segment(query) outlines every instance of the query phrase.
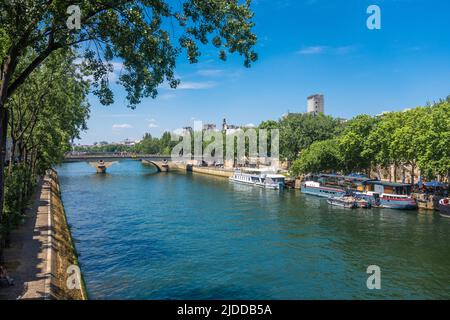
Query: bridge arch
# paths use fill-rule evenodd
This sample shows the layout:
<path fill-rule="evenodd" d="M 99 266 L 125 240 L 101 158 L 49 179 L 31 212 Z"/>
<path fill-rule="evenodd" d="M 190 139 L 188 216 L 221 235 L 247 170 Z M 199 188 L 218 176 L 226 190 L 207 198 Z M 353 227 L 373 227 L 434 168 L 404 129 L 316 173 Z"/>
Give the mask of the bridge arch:
<path fill-rule="evenodd" d="M 152 165 L 156 167 L 159 173 L 160 172 L 168 172 L 169 170 L 169 165 L 167 161 L 162 161 L 164 162 L 159 161 L 155 161 L 143 159 L 140 161 L 145 165 Z"/>

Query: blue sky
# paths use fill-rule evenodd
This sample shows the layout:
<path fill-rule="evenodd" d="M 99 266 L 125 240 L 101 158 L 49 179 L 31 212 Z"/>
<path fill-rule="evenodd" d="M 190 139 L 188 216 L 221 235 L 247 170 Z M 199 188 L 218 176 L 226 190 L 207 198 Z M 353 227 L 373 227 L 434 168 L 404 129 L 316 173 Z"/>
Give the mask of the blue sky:
<path fill-rule="evenodd" d="M 96 141 L 119 141 L 125 139 L 140 139 L 146 131 L 157 137 L 165 131 L 193 125 L 193 119 L 220 125 L 224 117 L 232 124 L 259 124 L 262 120 L 278 119 L 286 112 L 304 112 L 306 108 L 306 96 L 315 93 L 325 94 L 325 113 L 337 117 L 350 118 L 358 114 L 365 113 L 374 115 L 386 110 L 400 110 L 425 104 L 450 95 L 450 2 L 443 0 L 262 0 L 252 0 L 256 25 L 254 30 L 258 37 L 257 51 L 260 59 L 249 69 L 243 68 L 243 61 L 239 56 L 229 57 L 227 62 L 219 61 L 216 50 L 204 46 L 199 64 L 188 64 L 183 56 L 178 59 L 177 73 L 182 82 L 177 90 L 162 88 L 157 99 L 146 99 L 134 110 L 127 109 L 123 90 L 114 83 L 115 103 L 111 106 L 101 106 L 96 97 L 90 97 L 91 117 L 88 122 L 89 129 L 77 143 L 90 144 Z M 366 26 L 367 15 L 366 10 L 371 3 L 381 7 L 381 30 L 369 30 Z M 117 63 L 116 73 L 120 72 L 120 63 Z M 113 74 L 111 80 L 118 77 Z"/>

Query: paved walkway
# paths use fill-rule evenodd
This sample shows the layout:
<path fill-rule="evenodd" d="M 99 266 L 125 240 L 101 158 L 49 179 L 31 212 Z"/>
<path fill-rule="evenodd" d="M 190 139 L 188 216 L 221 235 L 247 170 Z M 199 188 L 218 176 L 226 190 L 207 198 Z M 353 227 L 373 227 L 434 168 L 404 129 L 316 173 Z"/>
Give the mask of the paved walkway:
<path fill-rule="evenodd" d="M 47 263 L 50 257 L 48 247 L 50 242 L 49 231 L 50 233 L 49 220 L 49 182 L 45 180 L 39 183 L 37 190 L 33 198 L 33 204 L 31 208 L 27 210 L 25 223 L 11 233 L 11 247 L 4 250 L 4 261 L 9 274 L 14 280 L 14 286 L 0 288 L 0 299 L 45 299 L 49 291 L 49 270 Z"/>

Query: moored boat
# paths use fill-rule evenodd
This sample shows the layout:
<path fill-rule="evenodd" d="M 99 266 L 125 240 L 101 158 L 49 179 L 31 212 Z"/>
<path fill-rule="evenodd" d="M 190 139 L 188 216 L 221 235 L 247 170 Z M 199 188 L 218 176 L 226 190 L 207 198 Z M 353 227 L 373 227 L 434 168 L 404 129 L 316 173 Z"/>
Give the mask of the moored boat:
<path fill-rule="evenodd" d="M 234 174 L 228 179 L 233 182 L 250 185 L 256 186 L 264 188 L 277 190 L 284 188 L 285 176 L 272 173 L 262 173 L 262 171 L 254 170 L 247 173 L 240 170 L 236 170 Z"/>
<path fill-rule="evenodd" d="M 306 194 L 314 195 L 322 197 L 330 198 L 331 197 L 337 197 L 342 196 L 346 194 L 346 191 L 342 189 L 335 188 L 323 186 L 321 186 L 319 182 L 311 181 L 306 181 L 301 184 L 301 191 Z"/>
<path fill-rule="evenodd" d="M 413 197 L 406 195 L 388 194 L 384 193 L 380 194 L 375 192 L 368 191 L 370 192 L 355 192 L 355 196 L 362 199 L 367 201 L 371 206 L 376 207 L 395 209 L 408 210 L 417 209 L 417 202 Z"/>
<path fill-rule="evenodd" d="M 442 217 L 450 218 L 450 198 L 444 198 L 439 201 L 439 212 Z"/>
<path fill-rule="evenodd" d="M 355 199 L 352 197 L 338 196 L 340 197 L 331 197 L 327 199 L 327 203 L 331 205 L 337 206 L 345 208 L 353 209 L 358 207 L 356 199 Z"/>
<path fill-rule="evenodd" d="M 417 208 L 417 204 L 415 199 L 410 196 L 404 195 L 388 194 L 382 193 L 379 200 L 380 202 L 380 207 L 394 209 L 412 210 Z"/>
<path fill-rule="evenodd" d="M 284 188 L 285 184 L 285 178 L 283 175 L 270 173 L 268 174 L 263 174 L 261 177 L 261 181 L 256 183 L 256 185 L 265 188 L 270 189 L 274 189 L 276 190 Z"/>

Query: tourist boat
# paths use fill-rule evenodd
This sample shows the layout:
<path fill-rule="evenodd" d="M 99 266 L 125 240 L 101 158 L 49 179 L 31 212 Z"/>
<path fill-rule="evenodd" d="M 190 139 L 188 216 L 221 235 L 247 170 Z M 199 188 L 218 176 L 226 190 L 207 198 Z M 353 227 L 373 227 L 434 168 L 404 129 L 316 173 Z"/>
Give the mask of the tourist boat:
<path fill-rule="evenodd" d="M 242 172 L 241 170 L 237 170 L 229 179 L 230 181 L 238 183 L 250 185 L 257 186 L 268 189 L 272 189 L 276 190 L 284 188 L 285 180 L 285 176 L 273 173 L 265 173 L 262 171 L 255 170 L 251 170 L 248 172 Z"/>
<path fill-rule="evenodd" d="M 330 198 L 331 197 L 337 197 L 342 196 L 346 194 L 346 191 L 341 189 L 323 186 L 321 186 L 319 182 L 311 181 L 306 181 L 301 184 L 301 191 L 306 194 L 314 195 L 322 197 Z"/>
<path fill-rule="evenodd" d="M 358 207 L 357 203 L 353 197 L 340 196 L 338 197 L 331 197 L 327 199 L 327 203 L 331 205 L 338 206 L 346 208 L 353 209 Z"/>
<path fill-rule="evenodd" d="M 439 201 L 439 211 L 441 216 L 443 217 L 450 218 L 450 198 L 444 198 Z"/>

